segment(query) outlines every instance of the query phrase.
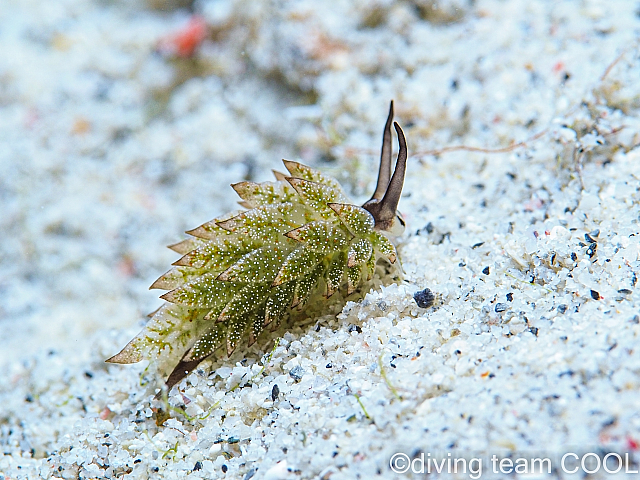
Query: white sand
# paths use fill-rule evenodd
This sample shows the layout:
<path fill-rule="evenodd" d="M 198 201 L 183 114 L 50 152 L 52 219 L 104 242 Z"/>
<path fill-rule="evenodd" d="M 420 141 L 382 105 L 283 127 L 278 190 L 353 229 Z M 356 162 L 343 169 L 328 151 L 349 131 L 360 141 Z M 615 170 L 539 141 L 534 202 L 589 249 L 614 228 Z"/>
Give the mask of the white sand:
<path fill-rule="evenodd" d="M 580 1 L 556 3 L 524 1 L 359 2 L 204 0 L 196 4 L 212 33 L 192 59 L 173 59 L 156 53 L 157 42 L 186 24 L 187 10 L 149 11 L 131 1 L 0 1 L 0 294 L 0 472 L 0 480 L 31 478 L 393 478 L 388 459 L 395 453 L 453 456 L 537 454 L 555 459 L 553 477 L 562 475 L 558 458 L 567 452 L 626 453 L 636 471 L 640 438 L 640 311 L 636 283 L 639 267 L 640 62 L 636 40 L 640 23 L 635 2 Z M 348 303 L 341 315 L 316 318 L 225 359 L 208 361 L 171 392 L 172 418 L 158 428 L 154 412 L 167 406 L 152 398 L 160 381 L 146 365 L 104 365 L 141 327 L 145 314 L 162 304 L 148 287 L 177 256 L 163 246 L 182 239 L 181 233 L 233 208 L 236 200 L 228 184 L 247 178 L 266 181 L 282 157 L 303 161 L 336 176 L 361 201 L 371 191 L 382 126 L 391 97 L 410 144 L 409 175 L 400 207 L 409 227 L 399 246 L 407 282 L 369 294 L 361 304 Z M 411 295 L 428 286 L 437 296 L 436 308 L 418 308 Z M 457 145 L 483 147 L 492 151 L 434 151 Z M 486 460 L 482 478 L 493 478 Z"/>

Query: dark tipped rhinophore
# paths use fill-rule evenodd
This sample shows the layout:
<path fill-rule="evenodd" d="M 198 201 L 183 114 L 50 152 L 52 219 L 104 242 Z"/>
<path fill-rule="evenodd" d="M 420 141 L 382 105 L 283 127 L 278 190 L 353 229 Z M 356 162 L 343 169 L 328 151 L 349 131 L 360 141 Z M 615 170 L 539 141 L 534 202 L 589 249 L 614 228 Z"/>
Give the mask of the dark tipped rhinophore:
<path fill-rule="evenodd" d="M 401 127 L 393 119 L 394 114 L 393 107 L 393 101 L 391 101 L 388 117 L 385 125 L 377 186 L 372 198 L 362 206 L 374 216 L 376 230 L 392 231 L 397 217 L 400 222 L 397 212 L 397 208 L 402 191 L 406 171 L 407 149 L 406 140 Z M 391 161 L 391 125 L 392 121 L 398 136 L 399 150 L 395 168 L 391 177 L 392 166 Z"/>
<path fill-rule="evenodd" d="M 383 133 L 383 141 L 380 160 L 378 179 L 375 191 L 372 196 L 371 200 L 375 199 L 380 201 L 384 195 L 387 189 L 392 173 L 392 162 L 391 139 L 391 126 L 393 122 L 394 112 L 393 99 L 390 103 L 389 111 Z"/>

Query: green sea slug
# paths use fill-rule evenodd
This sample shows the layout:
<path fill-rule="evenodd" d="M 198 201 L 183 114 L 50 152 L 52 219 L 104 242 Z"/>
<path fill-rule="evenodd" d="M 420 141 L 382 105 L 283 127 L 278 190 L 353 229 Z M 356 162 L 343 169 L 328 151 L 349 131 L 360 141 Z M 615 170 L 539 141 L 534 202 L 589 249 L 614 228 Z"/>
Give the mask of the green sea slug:
<path fill-rule="evenodd" d="M 391 151 L 391 125 L 393 121 L 392 101 L 385 126 L 377 186 L 372 198 L 362 206 L 352 205 L 336 180 L 300 163 L 285 160 L 284 164 L 290 175 L 274 172 L 276 180 L 262 183 L 242 182 L 232 185 L 247 210 L 215 219 L 187 232 L 192 237 L 169 247 L 183 256 L 173 264 L 173 268 L 156 280 L 150 288 L 169 291 L 160 297 L 167 302 L 154 313 L 143 330 L 107 362 L 125 364 L 138 362 L 144 359 L 159 360 L 174 366 L 166 384 L 170 388 L 207 357 L 222 348 L 229 355 L 246 340 L 250 346 L 267 326 L 274 328 L 284 319 L 339 292 L 343 298 L 362 297 L 379 264 L 383 282 L 389 283 L 402 277 L 395 247 L 389 238 L 403 233 L 404 223 L 397 209 L 405 177 L 407 150 L 404 134 L 398 123 L 394 123 L 399 143 L 399 153 L 393 170 Z"/>

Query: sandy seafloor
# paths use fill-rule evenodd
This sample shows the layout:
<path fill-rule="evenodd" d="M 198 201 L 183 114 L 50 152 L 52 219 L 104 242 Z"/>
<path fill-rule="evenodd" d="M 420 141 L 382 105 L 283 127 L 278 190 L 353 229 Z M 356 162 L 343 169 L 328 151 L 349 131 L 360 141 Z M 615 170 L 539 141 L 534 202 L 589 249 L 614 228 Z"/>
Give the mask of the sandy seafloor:
<path fill-rule="evenodd" d="M 552 473 L 525 478 L 565 477 L 559 459 L 566 453 L 618 454 L 627 461 L 621 472 L 640 469 L 640 295 L 637 289 L 639 242 L 640 108 L 639 3 L 634 1 L 346 1 L 225 1 L 177 2 L 0 0 L 0 479 L 73 478 L 174 478 L 295 479 L 408 478 L 389 469 L 391 455 L 402 452 L 411 458 L 542 457 L 553 459 Z M 339 316 L 327 315 L 279 332 L 230 357 L 206 362 L 170 393 L 171 418 L 159 427 L 158 412 L 168 406 L 152 399 L 160 380 L 145 363 L 129 366 L 104 364 L 143 326 L 146 314 L 161 305 L 157 292 L 146 289 L 178 256 L 164 247 L 185 237 L 183 232 L 237 207 L 230 182 L 268 179 L 283 157 L 313 165 L 337 177 L 360 204 L 372 190 L 383 122 L 391 98 L 410 145 L 409 174 L 400 207 L 409 226 L 398 246 L 405 272 L 405 283 L 372 291 L 361 303 L 349 303 Z M 206 21 L 206 37 L 193 53 L 172 49 L 172 35 L 184 28 L 194 11 Z M 438 296 L 434 308 L 418 308 L 412 294 L 428 287 Z M 499 477 L 484 460 L 482 478 Z M 471 478 L 460 469 L 454 478 Z"/>

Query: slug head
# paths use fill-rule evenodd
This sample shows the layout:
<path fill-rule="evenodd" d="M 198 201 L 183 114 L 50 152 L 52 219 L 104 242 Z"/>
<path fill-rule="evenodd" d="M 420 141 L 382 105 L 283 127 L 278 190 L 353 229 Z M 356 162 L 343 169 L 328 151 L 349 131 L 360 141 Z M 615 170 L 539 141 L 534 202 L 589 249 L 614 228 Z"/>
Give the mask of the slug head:
<path fill-rule="evenodd" d="M 389 112 L 384 130 L 378 179 L 376 189 L 371 199 L 361 206 L 371 213 L 375 221 L 375 230 L 386 232 L 394 236 L 400 235 L 404 232 L 405 223 L 397 209 L 403 186 L 406 171 L 407 149 L 406 141 L 402 128 L 393 119 L 394 114 L 393 107 L 393 101 L 391 101 Z M 392 175 L 391 132 L 391 126 L 392 122 L 398 135 L 399 151 L 395 167 Z"/>

